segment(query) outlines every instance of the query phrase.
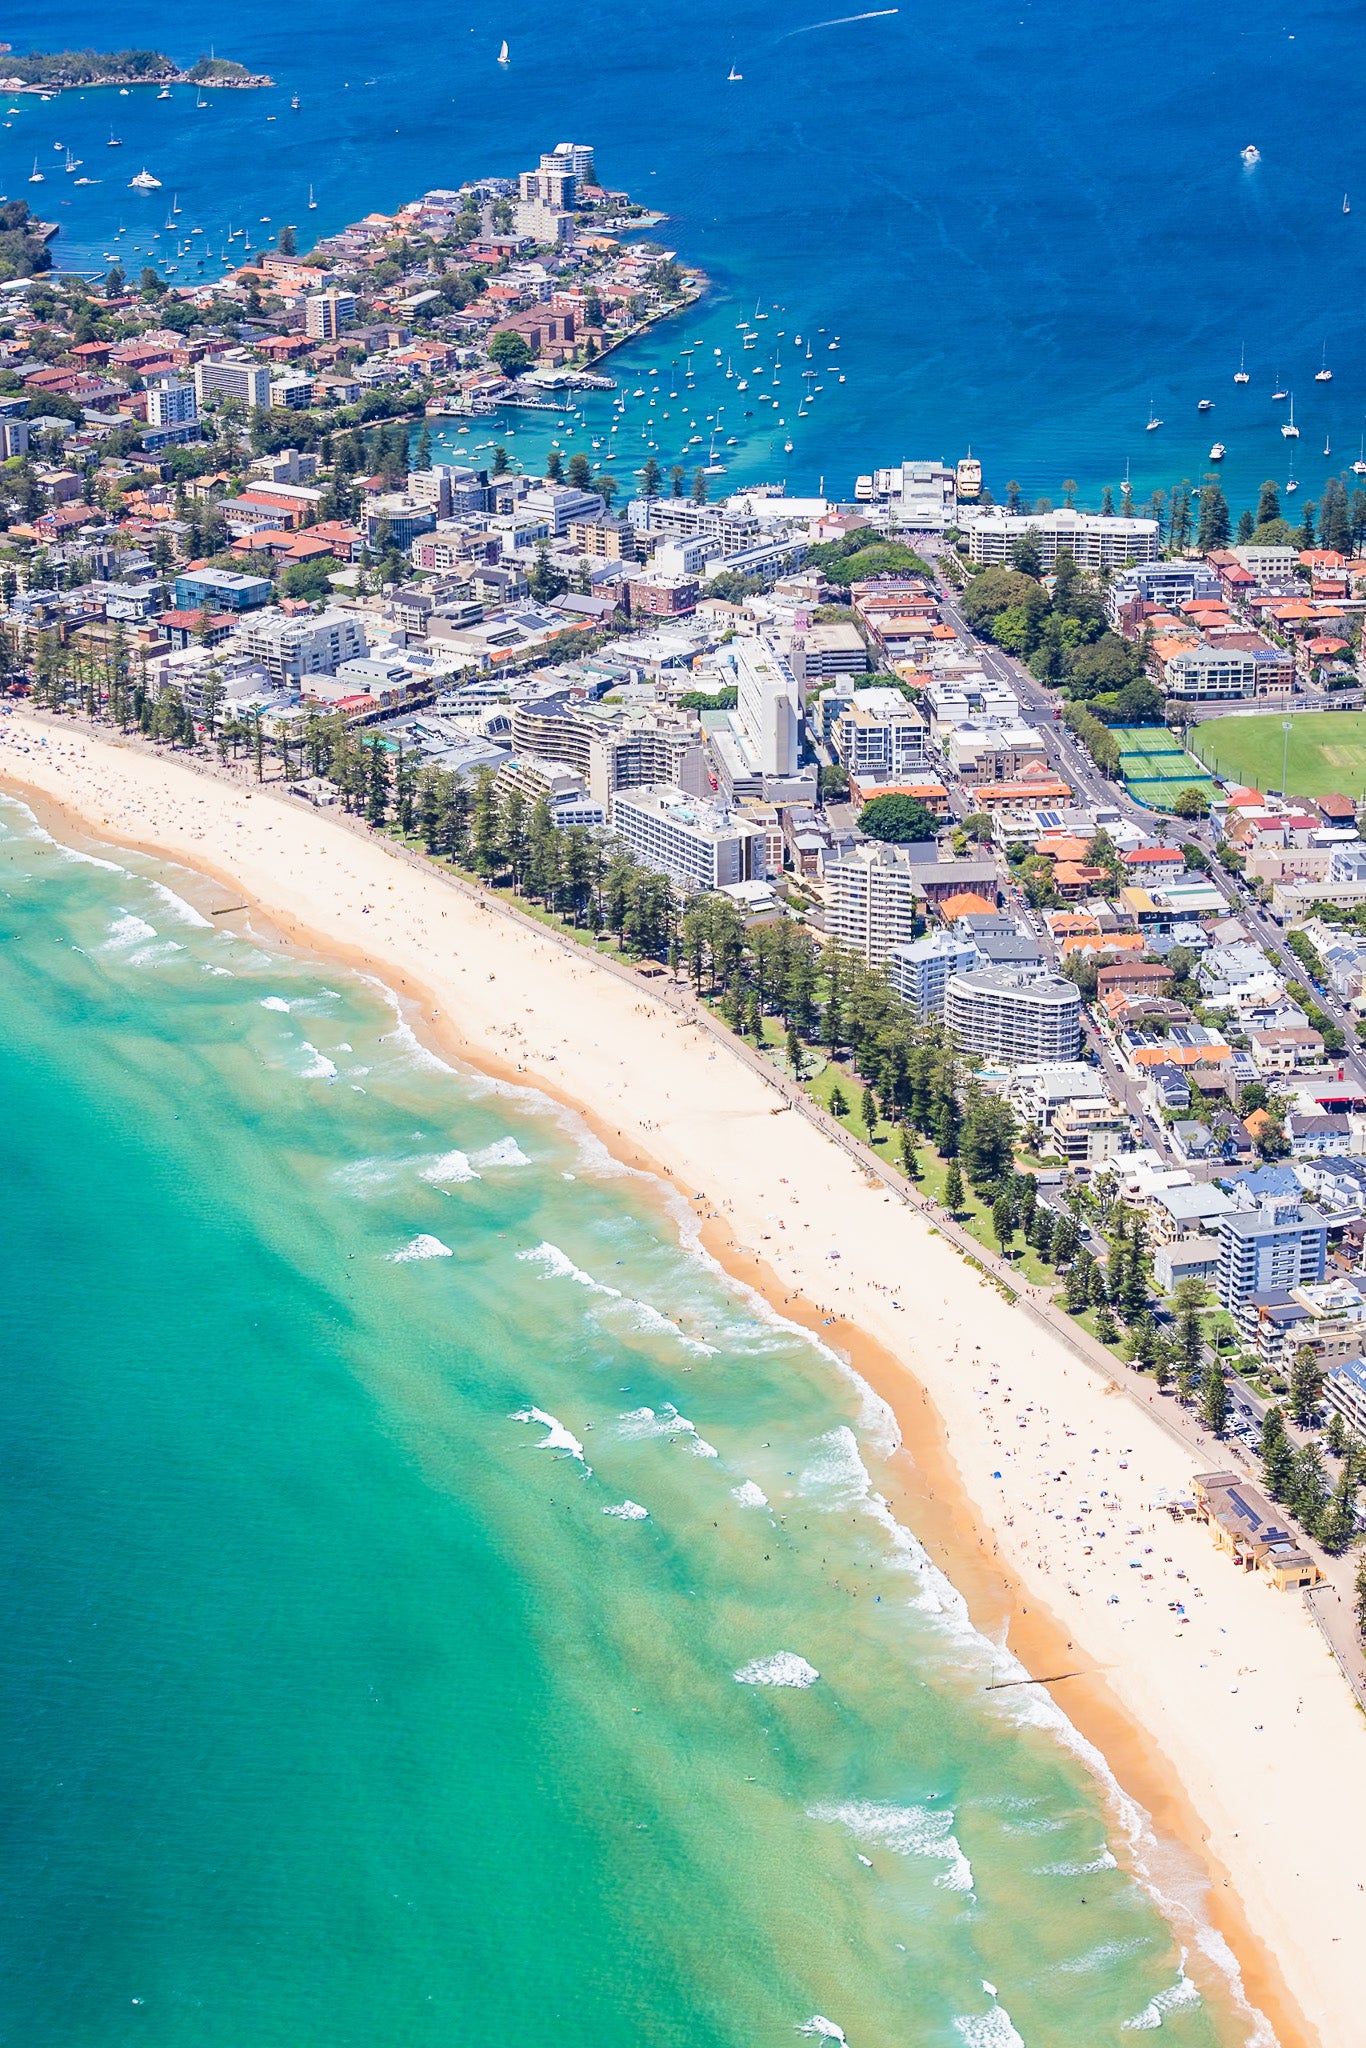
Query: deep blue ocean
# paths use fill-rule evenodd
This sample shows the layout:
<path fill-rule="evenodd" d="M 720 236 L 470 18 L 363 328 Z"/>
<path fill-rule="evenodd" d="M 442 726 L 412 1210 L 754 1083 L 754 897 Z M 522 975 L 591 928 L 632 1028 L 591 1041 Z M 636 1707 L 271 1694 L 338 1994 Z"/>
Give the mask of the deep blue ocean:
<path fill-rule="evenodd" d="M 95 93 L 22 108 L 0 132 L 0 182 L 61 221 L 60 262 L 102 269 L 105 251 L 158 255 L 169 194 L 215 254 L 230 224 L 271 239 L 286 220 L 318 231 L 478 173 L 514 173 L 560 139 L 594 143 L 601 177 L 669 213 L 664 238 L 715 280 L 705 308 L 615 365 L 630 391 L 689 339 L 730 351 L 739 319 L 768 310 L 764 341 L 801 332 L 846 378 L 827 374 L 808 418 L 795 417 L 796 365 L 785 356 L 784 428 L 770 425 L 714 376 L 697 382 L 699 429 L 720 425 L 733 484 L 769 477 L 846 496 L 858 472 L 910 456 L 956 458 L 971 446 L 998 498 L 1010 478 L 1059 502 L 1068 477 L 1090 503 L 1130 472 L 1137 499 L 1203 475 L 1214 438 L 1228 444 L 1223 478 L 1236 514 L 1264 478 L 1289 475 L 1275 388 L 1295 393 L 1300 506 L 1358 454 L 1366 424 L 1366 350 L 1358 312 L 1366 282 L 1366 145 L 1357 115 L 1366 15 L 1341 5 L 1288 11 L 1268 0 L 1196 10 L 1164 0 L 1122 18 L 1034 0 L 989 0 L 971 11 L 904 5 L 893 15 L 820 27 L 828 9 L 700 0 L 680 13 L 629 1 L 605 15 L 517 0 L 433 15 L 344 5 L 322 18 L 249 1 L 217 16 L 153 1 L 118 15 L 117 38 L 189 59 L 211 46 L 275 77 L 277 91 L 213 96 Z M 85 3 L 51 16 L 20 8 L 5 30 L 18 49 L 114 40 L 108 11 Z M 643 455 L 641 402 L 615 468 L 624 478 Z M 100 184 L 73 190 L 55 143 L 70 147 Z M 509 449 L 530 465 L 546 443 L 523 424 Z M 145 162 L 166 188 L 143 199 L 126 182 Z M 675 412 L 657 450 L 670 461 L 684 436 Z M 1248 171 L 1239 154 L 1251 142 L 1263 160 Z M 1232 383 L 1244 346 L 1251 383 Z M 47 183 L 25 184 L 36 152 Z"/>

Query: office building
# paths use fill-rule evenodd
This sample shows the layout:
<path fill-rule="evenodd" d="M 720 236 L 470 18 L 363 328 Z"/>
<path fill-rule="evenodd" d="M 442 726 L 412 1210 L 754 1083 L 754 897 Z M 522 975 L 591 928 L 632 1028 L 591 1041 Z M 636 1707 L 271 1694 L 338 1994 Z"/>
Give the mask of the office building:
<path fill-rule="evenodd" d="M 175 607 L 183 611 L 207 610 L 211 612 L 244 611 L 268 605 L 273 593 L 272 581 L 267 577 L 208 568 L 178 574 L 175 580 Z"/>
<path fill-rule="evenodd" d="M 342 662 L 364 657 L 369 651 L 360 619 L 351 613 L 331 611 L 294 617 L 271 608 L 246 618 L 234 638 L 239 653 L 258 662 L 274 681 L 300 684 L 311 675 L 333 675 Z"/>
<path fill-rule="evenodd" d="M 408 549 L 417 537 L 434 530 L 437 519 L 436 509 L 404 493 L 381 494 L 363 506 L 360 522 L 365 542 L 370 548 L 383 550 L 390 547 L 403 551 Z"/>
<path fill-rule="evenodd" d="M 857 478 L 855 495 L 859 501 L 886 504 L 892 509 L 897 525 L 928 531 L 941 531 L 954 522 L 957 511 L 957 482 L 955 469 L 940 461 L 907 461 Z"/>
<path fill-rule="evenodd" d="M 311 295 L 305 300 L 305 331 L 309 338 L 315 340 L 336 340 L 346 326 L 354 325 L 357 315 L 357 303 L 354 294 L 336 289 L 331 289 Z"/>
<path fill-rule="evenodd" d="M 945 1017 L 949 1033 L 960 1049 L 983 1060 L 1004 1064 L 1076 1061 L 1082 1045 L 1081 1000 L 1077 985 L 1063 976 L 995 966 L 972 969 L 952 976 L 946 988 Z"/>
<path fill-rule="evenodd" d="M 1172 655 L 1165 664 L 1164 687 L 1169 696 L 1183 700 L 1230 701 L 1255 697 L 1257 691 L 1259 664 L 1250 651 L 1204 644 Z"/>
<path fill-rule="evenodd" d="M 271 373 L 268 367 L 245 359 L 207 358 L 196 364 L 194 371 L 195 391 L 201 412 L 214 400 L 232 399 L 250 410 L 269 410 Z"/>
<path fill-rule="evenodd" d="M 1052 570 L 1060 550 L 1070 551 L 1079 567 L 1090 570 L 1120 568 L 1129 563 L 1139 564 L 1157 561 L 1160 550 L 1157 524 L 1153 519 L 1092 514 L 1067 508 L 1039 514 L 1011 513 L 997 506 L 974 513 L 964 521 L 972 565 L 1009 565 L 1014 544 L 1028 534 L 1033 537 L 1044 570 Z"/>
<path fill-rule="evenodd" d="M 907 848 L 870 841 L 858 844 L 824 866 L 827 886 L 827 929 L 832 938 L 854 949 L 873 965 L 886 964 L 894 948 L 910 946 L 914 939 L 918 906 L 923 900 Z"/>
<path fill-rule="evenodd" d="M 890 983 L 901 1000 L 923 1021 L 944 1015 L 947 984 L 952 975 L 969 970 L 978 964 L 979 956 L 975 944 L 953 932 L 939 931 L 908 945 L 893 946 L 887 954 L 886 969 Z"/>
<path fill-rule="evenodd" d="M 761 829 L 667 784 L 619 792 L 612 802 L 612 828 L 643 865 L 666 875 L 679 891 L 712 890 L 735 883 L 764 879 L 764 834 Z"/>
<path fill-rule="evenodd" d="M 1311 1284 L 1323 1280 L 1326 1262 L 1327 1226 L 1325 1218 L 1302 1207 L 1293 1194 L 1270 1199 L 1254 1209 L 1219 1216 L 1217 1226 L 1219 1241 L 1218 1299 L 1222 1307 L 1234 1313 L 1252 1296 Z"/>

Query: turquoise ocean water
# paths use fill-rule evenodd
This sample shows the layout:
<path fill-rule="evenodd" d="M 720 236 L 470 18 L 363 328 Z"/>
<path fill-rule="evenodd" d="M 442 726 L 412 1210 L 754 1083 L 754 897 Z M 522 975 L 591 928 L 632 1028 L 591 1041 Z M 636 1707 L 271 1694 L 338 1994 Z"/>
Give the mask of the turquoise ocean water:
<path fill-rule="evenodd" d="M 885 1503 L 888 1416 L 833 1360 L 710 1267 L 654 1184 L 617 1168 L 570 1115 L 423 1052 L 382 987 L 215 926 L 209 885 L 114 849 L 65 850 L 12 801 L 0 804 L 0 1157 L 3 1161 L 3 1660 L 0 2040 L 34 2048 L 448 2048 L 452 2042 L 726 2048 L 844 2035 L 859 2048 L 1104 2048 L 1157 2028 L 1176 2043 L 1248 2042 L 1256 2029 L 1217 1993 L 1202 2001 L 1186 1973 L 1191 1929 L 1153 1903 L 1141 1829 L 1028 1692 L 984 1693 L 1006 1667 Z"/>
<path fill-rule="evenodd" d="M 268 244 L 287 221 L 304 237 L 471 175 L 514 173 L 562 138 L 593 142 L 603 178 L 668 211 L 667 241 L 708 268 L 716 287 L 704 310 L 616 360 L 631 405 L 611 461 L 623 484 L 649 451 L 695 464 L 716 424 L 733 484 L 769 477 L 849 495 L 855 474 L 908 455 L 958 457 L 971 443 L 998 498 L 1008 478 L 1057 501 L 1069 476 L 1092 503 L 1129 470 L 1138 496 L 1202 477 L 1216 437 L 1235 512 L 1265 479 L 1290 476 L 1274 389 L 1295 392 L 1301 505 L 1360 450 L 1366 426 L 1366 340 L 1356 310 L 1366 289 L 1366 158 L 1356 92 L 1366 55 L 1366 12 L 1338 4 L 1288 11 L 1268 0 L 1195 9 L 1173 0 L 1101 18 L 1051 0 L 986 0 L 971 11 L 902 4 L 898 11 L 694 0 L 683 13 L 629 0 L 607 14 L 525 0 L 441 12 L 340 5 L 323 17 L 249 0 L 222 14 L 145 0 L 118 16 L 117 35 L 189 59 L 212 44 L 276 78 L 276 92 L 213 95 L 95 92 L 0 115 L 0 186 L 61 223 L 60 260 L 102 271 L 110 250 L 135 267 L 175 246 L 164 221 L 178 196 L 180 229 L 203 228 L 177 279 L 214 275 L 231 225 Z M 740 321 L 760 311 L 768 363 L 784 328 L 779 409 L 746 402 L 723 377 Z M 77 0 L 58 16 L 21 4 L 4 30 L 18 48 L 110 41 L 108 9 Z M 577 426 L 517 427 L 508 451 L 535 466 L 553 435 L 567 448 L 604 438 L 608 406 L 598 399 Z M 649 410 L 647 367 L 665 371 L 688 340 L 715 369 Z M 807 418 L 796 416 L 801 368 L 826 369 Z M 164 183 L 161 193 L 131 193 L 127 180 L 145 164 Z M 1251 383 L 1231 382 L 1244 346 Z M 1263 159 L 1248 171 L 1239 154 L 1251 142 Z M 58 142 L 83 160 L 68 177 Z M 46 183 L 26 183 L 36 155 Z"/>

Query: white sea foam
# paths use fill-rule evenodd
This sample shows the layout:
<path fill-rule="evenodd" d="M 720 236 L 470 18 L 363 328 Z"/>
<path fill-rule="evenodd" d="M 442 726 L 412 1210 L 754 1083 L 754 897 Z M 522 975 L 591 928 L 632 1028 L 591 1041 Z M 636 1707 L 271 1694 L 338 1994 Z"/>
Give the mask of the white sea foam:
<path fill-rule="evenodd" d="M 481 1167 L 526 1166 L 531 1162 L 514 1137 L 507 1136 L 485 1147 L 474 1155 L 475 1163 Z"/>
<path fill-rule="evenodd" d="M 817 1454 L 800 1475 L 804 1494 L 817 1497 L 817 1504 L 832 1509 L 842 1510 L 868 1500 L 872 1482 L 860 1454 L 857 1440 L 850 1427 L 842 1425 L 817 1439 Z"/>
<path fill-rule="evenodd" d="M 742 1507 L 751 1508 L 768 1507 L 768 1498 L 754 1481 L 746 1480 L 732 1490 L 732 1496 Z"/>
<path fill-rule="evenodd" d="M 378 1157 L 367 1157 L 351 1162 L 336 1170 L 332 1177 L 335 1185 L 354 1193 L 362 1193 L 389 1184 L 399 1170 L 394 1161 Z"/>
<path fill-rule="evenodd" d="M 1113 1940 L 1101 1942 L 1081 1955 L 1055 1965 L 1064 1974 L 1085 1975 L 1104 1968 L 1110 1963 L 1123 1957 L 1144 1953 L 1151 1945 L 1144 1937 L 1128 1940 Z"/>
<path fill-rule="evenodd" d="M 1072 1877 L 1093 1874 L 1117 1868 L 1116 1857 L 1107 1849 L 1103 1849 L 1093 1860 L 1085 1862 L 1061 1862 L 1039 1867 L 1034 1874 Z"/>
<path fill-rule="evenodd" d="M 207 929 L 213 928 L 211 919 L 201 914 L 199 910 L 160 881 L 148 878 L 147 885 L 180 921 L 189 925 Z M 100 865 L 112 865 L 107 862 Z"/>
<path fill-rule="evenodd" d="M 155 928 L 133 913 L 125 912 L 111 922 L 108 928 L 105 943 L 105 950 L 121 950 L 140 944 L 157 937 Z"/>
<path fill-rule="evenodd" d="M 477 1180 L 481 1177 L 474 1169 L 465 1153 L 458 1150 L 452 1150 L 438 1156 L 420 1169 L 420 1179 L 439 1186 L 467 1183 Z"/>
<path fill-rule="evenodd" d="M 666 1404 L 659 1412 L 645 1406 L 618 1417 L 618 1434 L 627 1441 L 659 1437 L 687 1438 L 690 1451 L 704 1458 L 717 1458 L 718 1450 L 699 1435 L 693 1422 L 680 1414 L 672 1404 Z"/>
<path fill-rule="evenodd" d="M 580 1462 L 584 1462 L 584 1453 L 582 1443 L 554 1416 L 536 1407 L 531 1407 L 514 1413 L 511 1419 L 519 1422 L 538 1425 L 544 1428 L 547 1434 L 535 1448 L 568 1451 Z"/>
<path fill-rule="evenodd" d="M 269 1011 L 289 1014 L 291 1006 L 287 1000 L 273 995 L 260 1000 L 259 1006 Z"/>
<path fill-rule="evenodd" d="M 953 2025 L 968 2048 L 1025 2048 L 1024 2042 L 1004 2008 L 998 2004 L 984 2016 L 955 2016 Z"/>
<path fill-rule="evenodd" d="M 391 1262 L 405 1263 L 453 1256 L 453 1250 L 433 1235 L 420 1233 L 411 1239 L 407 1245 L 388 1255 Z"/>
<path fill-rule="evenodd" d="M 516 1255 L 521 1261 L 542 1266 L 547 1278 L 563 1278 L 572 1280 L 595 1294 L 620 1299 L 620 1291 L 596 1280 L 575 1265 L 561 1249 L 547 1241 L 542 1241 L 538 1246 L 525 1249 Z"/>
<path fill-rule="evenodd" d="M 687 1351 L 700 1356 L 714 1356 L 715 1347 L 692 1337 L 667 1316 L 651 1304 L 635 1298 L 623 1298 L 623 1311 L 629 1310 L 634 1326 L 643 1333 L 667 1335 L 681 1344 Z"/>
<path fill-rule="evenodd" d="M 784 1651 L 765 1658 L 754 1659 L 733 1673 L 734 1679 L 741 1684 L 781 1688 L 806 1689 L 817 1681 L 821 1674 L 808 1662 L 796 1653 Z"/>
<path fill-rule="evenodd" d="M 648 1509 L 628 1499 L 618 1504 L 605 1506 L 601 1511 L 604 1515 L 630 1521 L 644 1520 L 648 1518 Z"/>
<path fill-rule="evenodd" d="M 860 1842 L 883 1845 L 897 1855 L 942 1859 L 949 1867 L 933 1881 L 942 1889 L 970 1892 L 974 1886 L 971 1867 L 953 1831 L 954 1811 L 917 1806 L 900 1806 L 873 1801 L 855 1801 L 809 1808 L 811 1819 L 841 1823 Z"/>
<path fill-rule="evenodd" d="M 834 2022 L 819 2014 L 815 2014 L 806 2022 L 796 2027 L 794 2031 L 801 2035 L 828 2039 L 844 2044 L 847 2038 L 843 2029 Z"/>
<path fill-rule="evenodd" d="M 1123 2031 L 1138 2031 L 1155 2030 L 1162 2027 L 1164 2014 L 1200 2004 L 1200 1994 L 1197 1987 L 1185 1974 L 1184 1968 L 1174 1985 L 1156 1995 L 1138 2015 L 1123 2023 Z"/>
<path fill-rule="evenodd" d="M 304 1040 L 301 1047 L 302 1051 L 310 1056 L 308 1064 L 302 1069 L 302 1079 L 336 1078 L 338 1070 L 334 1062 L 320 1051 L 308 1041 Z"/>

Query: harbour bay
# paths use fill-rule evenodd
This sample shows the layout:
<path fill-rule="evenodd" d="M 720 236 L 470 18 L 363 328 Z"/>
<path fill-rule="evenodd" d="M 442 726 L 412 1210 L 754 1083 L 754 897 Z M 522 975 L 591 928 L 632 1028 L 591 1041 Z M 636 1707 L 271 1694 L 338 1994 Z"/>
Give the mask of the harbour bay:
<path fill-rule="evenodd" d="M 998 498 L 1008 477 L 1058 502 L 1069 476 L 1091 502 L 1130 471 L 1137 499 L 1203 475 L 1215 435 L 1229 446 L 1223 474 L 1235 511 L 1286 464 L 1272 389 L 1293 388 L 1304 435 L 1297 464 L 1305 496 L 1356 455 L 1366 412 L 1366 365 L 1348 307 L 1364 282 L 1356 213 L 1340 210 L 1361 163 L 1347 95 L 1362 24 L 1338 14 L 1287 23 L 1264 7 L 1197 20 L 1173 6 L 1088 38 L 1068 11 L 1002 3 L 968 23 L 895 15 L 794 35 L 806 23 L 757 9 L 692 15 L 682 40 L 642 9 L 628 11 L 605 38 L 593 23 L 526 7 L 512 18 L 453 17 L 434 40 L 421 25 L 348 12 L 324 39 L 250 7 L 232 22 L 234 53 L 277 79 L 275 91 L 220 94 L 198 111 L 194 91 L 67 94 L 46 106 L 22 99 L 0 156 L 6 191 L 20 193 L 33 155 L 62 140 L 102 182 L 79 193 L 37 187 L 63 222 L 59 260 L 100 269 L 115 233 L 154 258 L 164 196 L 172 191 L 215 249 L 231 223 L 271 241 L 284 220 L 322 231 L 440 184 L 517 167 L 561 133 L 593 141 L 608 179 L 669 213 L 667 238 L 714 279 L 707 308 L 616 361 L 625 377 L 691 337 L 726 349 L 758 300 L 788 332 L 840 334 L 845 385 L 828 384 L 786 458 L 783 433 L 735 417 L 734 483 L 786 476 L 790 487 L 849 494 L 856 472 L 912 454 L 955 457 L 971 443 Z M 229 31 L 158 4 L 138 19 L 145 40 L 183 56 Z M 63 18 L 70 41 L 99 41 L 99 13 L 86 7 Z M 511 450 L 530 467 L 550 438 L 520 423 Z M 125 187 L 145 159 L 166 189 L 144 198 Z M 1231 384 L 1244 345 L 1253 379 L 1244 392 Z M 606 402 L 589 401 L 584 427 L 597 432 Z M 1335 381 L 1314 384 L 1326 342 Z M 1248 169 L 1238 153 L 1252 139 L 1262 160 Z M 111 118 L 125 146 L 105 149 Z M 495 61 L 505 31 L 511 63 Z"/>

